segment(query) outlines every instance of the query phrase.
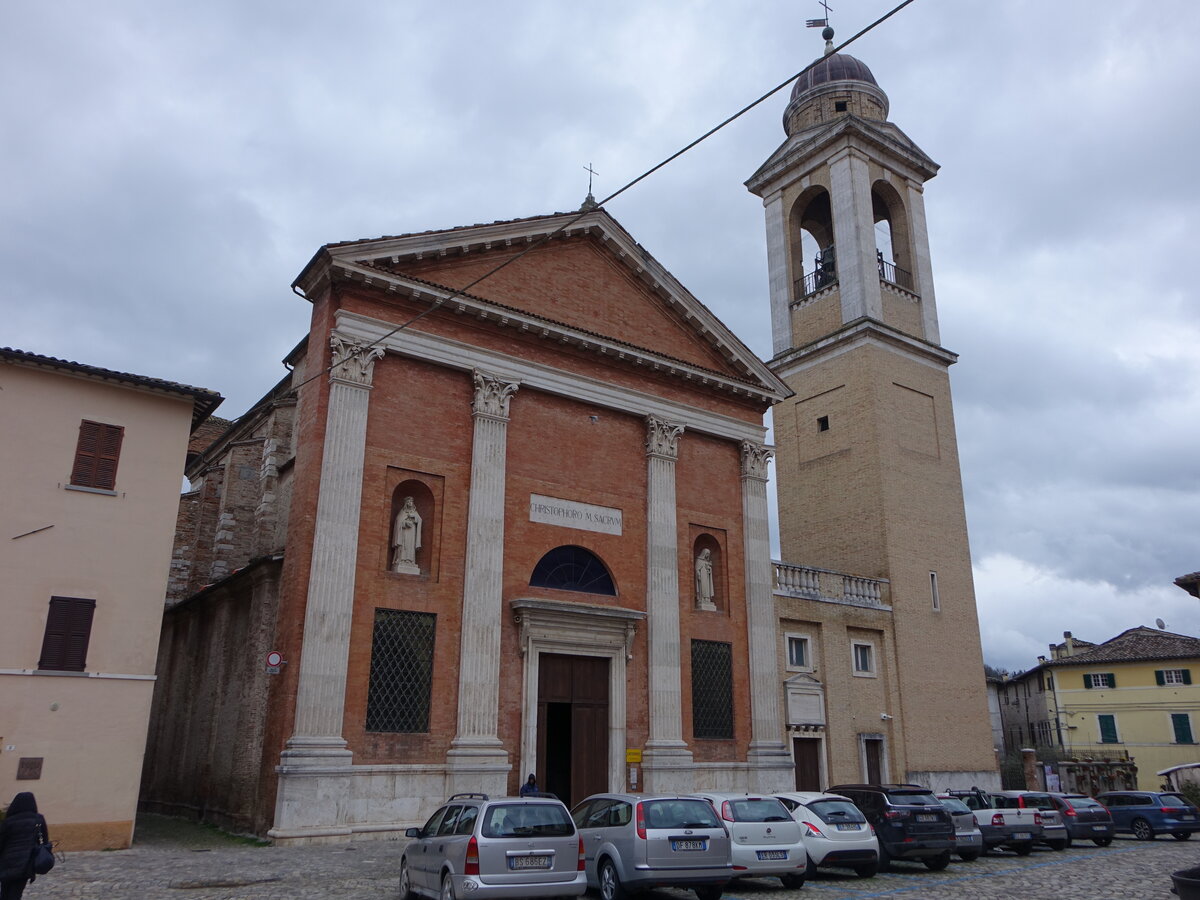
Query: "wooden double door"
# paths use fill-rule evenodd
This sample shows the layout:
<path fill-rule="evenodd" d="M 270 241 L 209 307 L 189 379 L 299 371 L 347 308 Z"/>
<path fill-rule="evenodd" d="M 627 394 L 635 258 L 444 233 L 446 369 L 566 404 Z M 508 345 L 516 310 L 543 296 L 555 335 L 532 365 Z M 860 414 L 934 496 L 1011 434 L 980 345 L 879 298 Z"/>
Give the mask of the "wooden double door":
<path fill-rule="evenodd" d="M 574 655 L 540 654 L 539 661 L 537 724 L 537 771 L 542 789 L 557 796 L 570 808 L 591 794 L 608 791 L 609 745 L 609 659 Z"/>

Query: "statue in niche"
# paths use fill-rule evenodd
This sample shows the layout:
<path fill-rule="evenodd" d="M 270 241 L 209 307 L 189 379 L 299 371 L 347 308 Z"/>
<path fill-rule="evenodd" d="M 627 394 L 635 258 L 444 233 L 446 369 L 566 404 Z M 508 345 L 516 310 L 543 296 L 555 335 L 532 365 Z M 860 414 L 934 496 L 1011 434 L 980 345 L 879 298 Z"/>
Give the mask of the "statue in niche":
<path fill-rule="evenodd" d="M 421 574 L 416 559 L 417 550 L 422 547 L 422 519 L 417 510 L 413 496 L 407 496 L 395 518 L 392 538 L 393 556 L 392 572 L 406 574 Z"/>
<path fill-rule="evenodd" d="M 696 603 L 698 609 L 713 611 L 716 607 L 714 600 L 715 595 L 713 571 L 712 553 L 710 549 L 705 548 L 698 555 L 695 562 Z"/>

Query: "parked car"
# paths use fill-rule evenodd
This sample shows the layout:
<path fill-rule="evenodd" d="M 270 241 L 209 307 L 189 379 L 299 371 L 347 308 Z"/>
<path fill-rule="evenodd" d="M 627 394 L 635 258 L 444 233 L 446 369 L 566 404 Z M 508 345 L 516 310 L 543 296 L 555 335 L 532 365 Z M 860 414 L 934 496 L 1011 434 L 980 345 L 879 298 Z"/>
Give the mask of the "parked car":
<path fill-rule="evenodd" d="M 1049 795 L 1057 806 L 1068 833 L 1068 847 L 1075 840 L 1091 840 L 1098 846 L 1107 846 L 1112 843 L 1114 831 L 1112 816 L 1106 807 L 1093 798 L 1084 795 L 1052 792 Z"/>
<path fill-rule="evenodd" d="M 582 836 L 587 884 L 599 890 L 603 900 L 623 900 L 636 892 L 662 886 L 692 889 L 700 900 L 719 900 L 725 884 L 733 878 L 730 834 L 711 805 L 700 798 L 674 795 L 600 794 L 586 798 L 570 812 Z"/>
<path fill-rule="evenodd" d="M 400 893 L 402 900 L 423 896 L 445 900 L 464 897 L 493 898 L 517 898 L 581 896 L 587 889 L 582 839 L 564 804 L 551 797 L 509 797 L 490 799 L 486 794 L 455 794 L 420 828 L 408 828 L 405 835 L 411 839 L 401 858 Z"/>
<path fill-rule="evenodd" d="M 708 802 L 722 819 L 731 837 L 731 857 L 734 877 L 778 877 L 785 888 L 798 888 L 803 885 L 807 870 L 807 856 L 800 827 L 783 804 L 776 797 L 714 792 L 698 792 L 695 796 Z"/>
<path fill-rule="evenodd" d="M 972 810 L 958 798 L 939 795 L 938 799 L 950 814 L 955 828 L 955 852 L 962 861 L 973 861 L 981 855 L 984 849 L 982 833 Z"/>
<path fill-rule="evenodd" d="M 972 811 L 982 834 L 985 854 L 991 850 L 1000 848 L 1009 849 L 1022 856 L 1028 855 L 1032 852 L 1035 840 L 1040 838 L 1042 830 L 1041 815 L 1038 810 L 1019 808 L 1000 808 L 995 797 L 975 786 L 968 790 L 949 790 L 942 795 L 959 799 Z"/>
<path fill-rule="evenodd" d="M 1035 842 L 1044 844 L 1055 851 L 1063 851 L 1069 845 L 1069 835 L 1056 805 L 1048 793 L 1039 791 L 1017 790 L 1003 790 L 992 794 L 999 808 L 1037 809 L 1041 814 L 1042 834 L 1040 838 L 1035 838 Z"/>
<path fill-rule="evenodd" d="M 1158 834 L 1169 833 L 1177 840 L 1188 840 L 1195 831 L 1200 830 L 1200 811 L 1178 792 L 1112 791 L 1097 795 L 1096 799 L 1108 809 L 1112 817 L 1115 832 L 1132 834 L 1140 840 L 1154 840 Z"/>
<path fill-rule="evenodd" d="M 776 795 L 800 826 L 808 860 L 807 876 L 813 875 L 818 868 L 830 866 L 849 867 L 860 877 L 871 877 L 878 871 L 879 845 L 874 830 L 862 812 L 854 803 L 844 796 L 818 792 L 795 792 Z"/>
<path fill-rule="evenodd" d="M 879 870 L 887 871 L 892 860 L 918 860 L 931 870 L 942 870 L 949 864 L 955 844 L 954 827 L 949 814 L 934 795 L 925 787 L 913 784 L 851 784 L 831 786 L 827 792 L 845 796 L 855 803 L 875 830 L 879 845 Z"/>

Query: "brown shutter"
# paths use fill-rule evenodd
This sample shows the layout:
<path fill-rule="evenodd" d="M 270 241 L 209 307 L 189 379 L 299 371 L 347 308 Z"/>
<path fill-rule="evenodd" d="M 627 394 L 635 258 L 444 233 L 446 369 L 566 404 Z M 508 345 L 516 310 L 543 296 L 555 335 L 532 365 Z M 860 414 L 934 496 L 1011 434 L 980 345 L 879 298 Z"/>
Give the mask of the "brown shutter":
<path fill-rule="evenodd" d="M 72 485 L 109 490 L 114 489 L 117 469 L 123 436 L 124 427 L 82 420 L 71 478 Z"/>
<path fill-rule="evenodd" d="M 79 598 L 51 597 L 41 655 L 38 664 L 38 669 L 64 671 L 84 671 L 96 600 Z"/>

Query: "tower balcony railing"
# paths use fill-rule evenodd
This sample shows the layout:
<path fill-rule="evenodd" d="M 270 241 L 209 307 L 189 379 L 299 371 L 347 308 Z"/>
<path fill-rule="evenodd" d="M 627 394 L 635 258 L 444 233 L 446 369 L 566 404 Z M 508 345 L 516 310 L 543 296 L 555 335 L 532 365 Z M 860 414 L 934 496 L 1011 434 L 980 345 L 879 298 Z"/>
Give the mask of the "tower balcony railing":
<path fill-rule="evenodd" d="M 880 256 L 877 261 L 879 275 L 882 280 L 898 286 L 908 291 L 915 293 L 915 284 L 912 273 L 899 267 L 895 263 L 886 261 Z"/>
<path fill-rule="evenodd" d="M 890 609 L 889 583 L 887 579 L 866 578 L 823 568 L 774 562 L 775 593 L 782 596 L 846 604 L 863 607 L 882 609 Z"/>

